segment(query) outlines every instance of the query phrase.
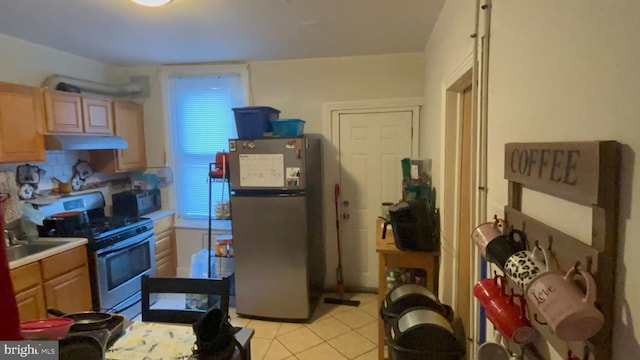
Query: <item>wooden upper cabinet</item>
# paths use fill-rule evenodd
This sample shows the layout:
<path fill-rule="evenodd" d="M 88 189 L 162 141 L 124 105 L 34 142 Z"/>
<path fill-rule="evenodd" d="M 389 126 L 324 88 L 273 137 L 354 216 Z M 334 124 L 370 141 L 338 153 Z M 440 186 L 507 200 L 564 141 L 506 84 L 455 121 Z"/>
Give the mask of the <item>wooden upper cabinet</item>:
<path fill-rule="evenodd" d="M 85 133 L 111 135 L 113 134 L 113 124 L 112 101 L 107 98 L 103 98 L 95 96 L 90 96 L 84 95 L 81 97 L 82 103 L 82 115 Z"/>
<path fill-rule="evenodd" d="M 116 171 L 126 171 L 146 169 L 146 154 L 144 138 L 144 129 L 143 106 L 134 102 L 126 100 L 116 100 L 114 104 L 115 133 L 126 140 L 129 148 L 117 150 L 116 165 Z"/>
<path fill-rule="evenodd" d="M 47 133 L 84 133 L 83 127 L 81 98 L 80 94 L 58 91 L 50 89 L 45 89 L 44 94 L 46 114 L 46 126 Z"/>
<path fill-rule="evenodd" d="M 132 101 L 122 99 L 113 101 L 113 113 L 114 129 L 115 135 L 123 138 L 128 144 L 127 149 L 109 150 L 98 150 L 92 151 L 92 165 L 96 171 L 105 173 L 126 172 L 146 169 L 146 154 L 144 138 L 144 129 L 143 106 Z"/>
<path fill-rule="evenodd" d="M 43 134 L 44 112 L 41 90 L 34 87 L 0 82 L 0 163 L 7 162 L 18 162 L 45 161 L 45 151 Z"/>
<path fill-rule="evenodd" d="M 113 135 L 113 116 L 112 103 L 111 99 L 94 95 L 83 95 L 49 89 L 45 89 L 44 94 L 46 114 L 46 126 L 47 133 L 79 133 L 109 135 Z"/>

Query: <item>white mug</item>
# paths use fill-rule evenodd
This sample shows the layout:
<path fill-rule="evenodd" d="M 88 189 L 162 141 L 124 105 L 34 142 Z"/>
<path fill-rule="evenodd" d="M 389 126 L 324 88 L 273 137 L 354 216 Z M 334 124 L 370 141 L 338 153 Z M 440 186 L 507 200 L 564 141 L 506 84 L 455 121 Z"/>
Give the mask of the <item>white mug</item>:
<path fill-rule="evenodd" d="M 533 279 L 545 272 L 548 271 L 548 259 L 546 251 L 537 245 L 532 251 L 524 250 L 516 253 L 507 259 L 504 269 L 507 276 L 522 289 L 525 289 Z"/>

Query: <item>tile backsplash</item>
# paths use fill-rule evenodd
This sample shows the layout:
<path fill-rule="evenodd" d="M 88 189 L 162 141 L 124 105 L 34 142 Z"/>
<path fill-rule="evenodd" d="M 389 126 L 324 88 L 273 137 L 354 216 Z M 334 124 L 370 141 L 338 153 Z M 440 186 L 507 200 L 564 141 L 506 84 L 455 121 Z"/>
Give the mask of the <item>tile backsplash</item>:
<path fill-rule="evenodd" d="M 29 164 L 40 166 L 39 167 L 46 171 L 38 186 L 38 190 L 48 190 L 58 187 L 50 178 L 55 177 L 63 181 L 69 181 L 73 175 L 73 166 L 80 160 L 85 160 L 91 163 L 90 155 L 90 151 L 52 150 L 46 152 L 46 158 L 45 162 Z M 87 179 L 87 184 L 106 181 L 126 177 L 130 174 L 127 173 L 119 174 L 96 173 Z M 10 171 L 15 173 L 17 166 L 27 163 L 0 164 L 0 171 Z"/>

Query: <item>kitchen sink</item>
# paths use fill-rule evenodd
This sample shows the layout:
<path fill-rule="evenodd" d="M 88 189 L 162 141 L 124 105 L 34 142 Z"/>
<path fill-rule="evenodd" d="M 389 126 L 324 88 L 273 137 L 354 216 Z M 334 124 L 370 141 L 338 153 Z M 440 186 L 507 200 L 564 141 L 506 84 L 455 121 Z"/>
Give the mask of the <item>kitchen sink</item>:
<path fill-rule="evenodd" d="M 66 244 L 67 242 L 57 241 L 55 242 L 39 241 L 35 243 L 16 245 L 10 246 L 6 249 L 9 262 L 31 255 L 50 249 L 56 247 Z"/>

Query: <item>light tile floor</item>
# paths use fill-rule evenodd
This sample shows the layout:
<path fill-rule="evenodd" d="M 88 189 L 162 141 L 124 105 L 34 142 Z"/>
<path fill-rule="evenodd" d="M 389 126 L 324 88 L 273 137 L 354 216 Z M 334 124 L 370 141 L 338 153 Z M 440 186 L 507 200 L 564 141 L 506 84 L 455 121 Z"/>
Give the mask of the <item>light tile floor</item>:
<path fill-rule="evenodd" d="M 267 321 L 244 318 L 238 316 L 234 307 L 230 308 L 231 322 L 236 326 L 250 327 L 255 329 L 255 334 L 251 342 L 252 360 L 259 360 L 340 360 L 344 359 L 371 360 L 377 360 L 377 318 L 379 314 L 377 303 L 377 294 L 367 293 L 348 294 L 346 298 L 362 302 L 358 307 L 342 305 L 327 304 L 321 300 L 318 304 L 310 321 L 306 323 L 292 323 Z M 153 308 L 184 308 L 184 295 L 180 294 L 176 295 L 163 294 Z M 336 297 L 336 294 L 326 294 L 323 296 Z"/>

